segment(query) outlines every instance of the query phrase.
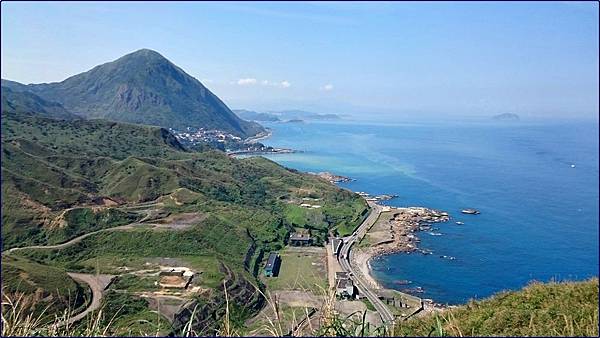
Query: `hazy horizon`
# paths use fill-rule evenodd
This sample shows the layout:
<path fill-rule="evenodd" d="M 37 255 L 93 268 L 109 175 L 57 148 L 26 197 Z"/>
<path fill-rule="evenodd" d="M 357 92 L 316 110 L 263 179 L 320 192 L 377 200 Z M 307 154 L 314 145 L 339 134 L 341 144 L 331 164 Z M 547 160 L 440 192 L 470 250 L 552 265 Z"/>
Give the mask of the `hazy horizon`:
<path fill-rule="evenodd" d="M 263 111 L 294 109 L 352 115 L 357 118 L 421 117 L 425 119 L 440 117 L 449 119 L 486 117 L 503 113 L 515 113 L 526 119 L 555 118 L 598 119 L 598 3 L 213 3 L 207 3 L 76 3 L 2 3 L 2 78 L 25 83 L 57 82 L 142 48 L 156 50 L 209 88 L 231 108 Z"/>

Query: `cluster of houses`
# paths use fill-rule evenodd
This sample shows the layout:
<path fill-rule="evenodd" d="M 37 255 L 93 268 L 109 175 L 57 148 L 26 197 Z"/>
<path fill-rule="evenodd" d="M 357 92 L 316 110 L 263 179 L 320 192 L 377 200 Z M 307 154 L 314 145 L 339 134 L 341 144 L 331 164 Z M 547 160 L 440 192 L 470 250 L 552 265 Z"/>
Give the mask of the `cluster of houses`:
<path fill-rule="evenodd" d="M 178 131 L 171 128 L 170 129 L 178 140 L 185 141 L 193 144 L 201 142 L 219 142 L 223 143 L 229 141 L 241 141 L 241 138 L 232 134 L 223 131 L 217 130 L 207 130 L 203 128 L 199 128 L 187 127 L 185 131 Z"/>

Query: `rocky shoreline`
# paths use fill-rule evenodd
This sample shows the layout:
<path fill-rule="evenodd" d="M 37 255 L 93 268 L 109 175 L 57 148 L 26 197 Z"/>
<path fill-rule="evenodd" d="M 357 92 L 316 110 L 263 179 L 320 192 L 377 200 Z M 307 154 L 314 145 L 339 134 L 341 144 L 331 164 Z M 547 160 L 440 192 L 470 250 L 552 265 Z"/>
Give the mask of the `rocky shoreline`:
<path fill-rule="evenodd" d="M 309 174 L 312 174 L 320 177 L 330 182 L 335 184 L 338 183 L 350 182 L 355 181 L 354 179 L 344 176 L 338 175 L 328 172 L 321 172 L 317 173 L 309 172 Z"/>
<path fill-rule="evenodd" d="M 408 208 L 390 208 L 390 212 L 394 215 L 388 222 L 391 235 L 391 241 L 372 246 L 373 256 L 402 252 L 410 253 L 416 251 L 424 252 L 418 248 L 419 239 L 416 233 L 423 231 L 432 231 L 432 224 L 446 222 L 450 219 L 448 213 L 422 207 L 410 207 Z M 430 234 L 435 235 L 439 233 L 430 232 Z"/>
<path fill-rule="evenodd" d="M 431 234 L 438 234 L 433 231 L 432 226 L 437 223 L 447 222 L 450 218 L 448 213 L 432 209 L 421 207 L 413 207 L 401 208 L 385 207 L 381 217 L 384 217 L 388 219 L 381 218 L 369 230 L 365 236 L 368 236 L 368 245 L 364 246 L 359 245 L 353 254 L 353 265 L 359 267 L 361 273 L 366 281 L 375 289 L 385 289 L 376 279 L 373 275 L 371 264 L 372 260 L 385 255 L 402 252 L 406 253 L 419 252 L 425 254 L 431 254 L 431 251 L 420 249 L 418 245 L 420 240 L 416 233 L 427 231 Z M 440 306 L 429 300 L 428 307 L 438 307 Z M 406 284 L 410 284 L 410 281 L 401 281 Z"/>

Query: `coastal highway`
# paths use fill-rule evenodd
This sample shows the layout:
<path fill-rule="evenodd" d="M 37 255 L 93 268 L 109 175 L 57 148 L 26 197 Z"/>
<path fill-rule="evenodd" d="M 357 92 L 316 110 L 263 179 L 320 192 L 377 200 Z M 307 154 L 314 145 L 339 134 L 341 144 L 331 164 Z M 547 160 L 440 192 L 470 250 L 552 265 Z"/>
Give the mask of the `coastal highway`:
<path fill-rule="evenodd" d="M 350 262 L 350 256 L 352 245 L 360 238 L 362 238 L 370 227 L 375 223 L 382 211 L 382 207 L 374 203 L 368 202 L 371 209 L 370 213 L 352 235 L 345 238 L 338 257 L 340 264 L 343 270 L 351 274 L 351 278 L 360 291 L 373 305 L 381 317 L 384 323 L 390 323 L 394 321 L 394 316 L 390 310 L 377 296 L 369 287 L 368 283 L 361 278 L 361 275 L 356 273 Z"/>

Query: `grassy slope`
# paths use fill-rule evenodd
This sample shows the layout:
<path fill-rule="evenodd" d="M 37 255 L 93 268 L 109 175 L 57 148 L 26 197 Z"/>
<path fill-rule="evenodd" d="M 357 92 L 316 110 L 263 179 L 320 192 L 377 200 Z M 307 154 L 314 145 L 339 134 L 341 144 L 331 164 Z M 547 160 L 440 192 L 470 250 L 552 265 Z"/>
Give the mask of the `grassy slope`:
<path fill-rule="evenodd" d="M 424 318 L 416 318 L 403 323 L 395 328 L 395 335 L 419 336 L 436 335 L 468 336 L 598 336 L 598 279 L 595 278 L 585 282 L 543 283 L 533 283 L 519 291 L 503 292 L 483 301 L 472 301 L 466 305 L 437 314 L 431 315 Z"/>
<path fill-rule="evenodd" d="M 330 227 L 358 223 L 358 213 L 364 209 L 364 203 L 353 194 L 336 188 L 321 180 L 310 176 L 291 172 L 263 158 L 239 160 L 232 159 L 219 152 L 191 153 L 182 151 L 178 143 L 161 129 L 100 121 L 78 121 L 68 122 L 19 116 L 5 115 L 2 132 L 3 144 L 2 162 L 4 194 L 3 209 L 5 247 L 19 244 L 44 243 L 45 228 L 64 208 L 94 203 L 100 196 L 123 202 L 138 202 L 149 201 L 183 188 L 214 201 L 229 203 L 229 208 L 257 208 L 282 215 L 286 199 L 311 195 L 320 196 L 324 201 L 324 207 L 318 218 L 303 220 L 301 226 L 314 227 L 323 239 Z M 258 235 L 268 236 L 268 232 L 255 227 Z"/>
<path fill-rule="evenodd" d="M 131 213 L 98 206 L 106 197 L 121 203 L 131 204 L 158 199 L 165 202 L 164 213 L 198 212 L 208 215 L 203 221 L 185 230 L 178 231 L 141 229 L 99 233 L 63 250 L 44 250 L 17 252 L 20 257 L 68 271 L 92 271 L 99 265 L 102 272 L 115 273 L 118 266 L 143 267 L 144 262 L 166 257 L 176 258 L 203 272 L 203 286 L 215 288 L 231 273 L 225 273 L 222 263 L 232 270 L 236 285 L 246 285 L 264 258 L 263 252 L 281 249 L 292 227 L 285 217 L 287 202 L 310 196 L 321 198 L 323 206 L 321 222 L 307 222 L 302 226 L 313 227 L 316 237 L 324 238 L 328 230 L 339 223 L 349 224 L 358 219 L 364 205 L 359 197 L 312 176 L 291 171 L 263 158 L 233 159 L 220 152 L 211 151 L 200 153 L 186 151 L 164 129 L 101 121 L 60 121 L 25 115 L 4 113 L 2 128 L 3 241 L 4 249 L 15 246 L 62 242 L 87 232 L 128 223 L 136 219 Z"/>
<path fill-rule="evenodd" d="M 148 308 L 148 301 L 140 297 L 128 295 L 124 293 L 119 293 L 109 290 L 103 300 L 102 314 L 100 314 L 101 322 L 101 327 L 108 328 L 105 335 L 118 336 L 141 336 L 150 335 L 163 336 L 169 333 L 171 325 L 166 319 Z M 90 318 L 97 318 L 98 314 L 92 313 Z"/>
<path fill-rule="evenodd" d="M 73 309 L 83 305 L 85 293 L 83 288 L 76 283 L 61 269 L 40 264 L 22 259 L 2 256 L 2 284 L 3 288 L 2 293 L 6 293 L 12 299 L 18 299 L 18 294 L 22 294 L 26 297 L 22 299 L 23 303 L 28 304 L 27 308 L 37 315 L 44 311 L 44 306 L 37 306 L 39 303 L 50 304 L 53 306 L 45 312 L 51 314 L 60 314 L 69 307 Z"/>

